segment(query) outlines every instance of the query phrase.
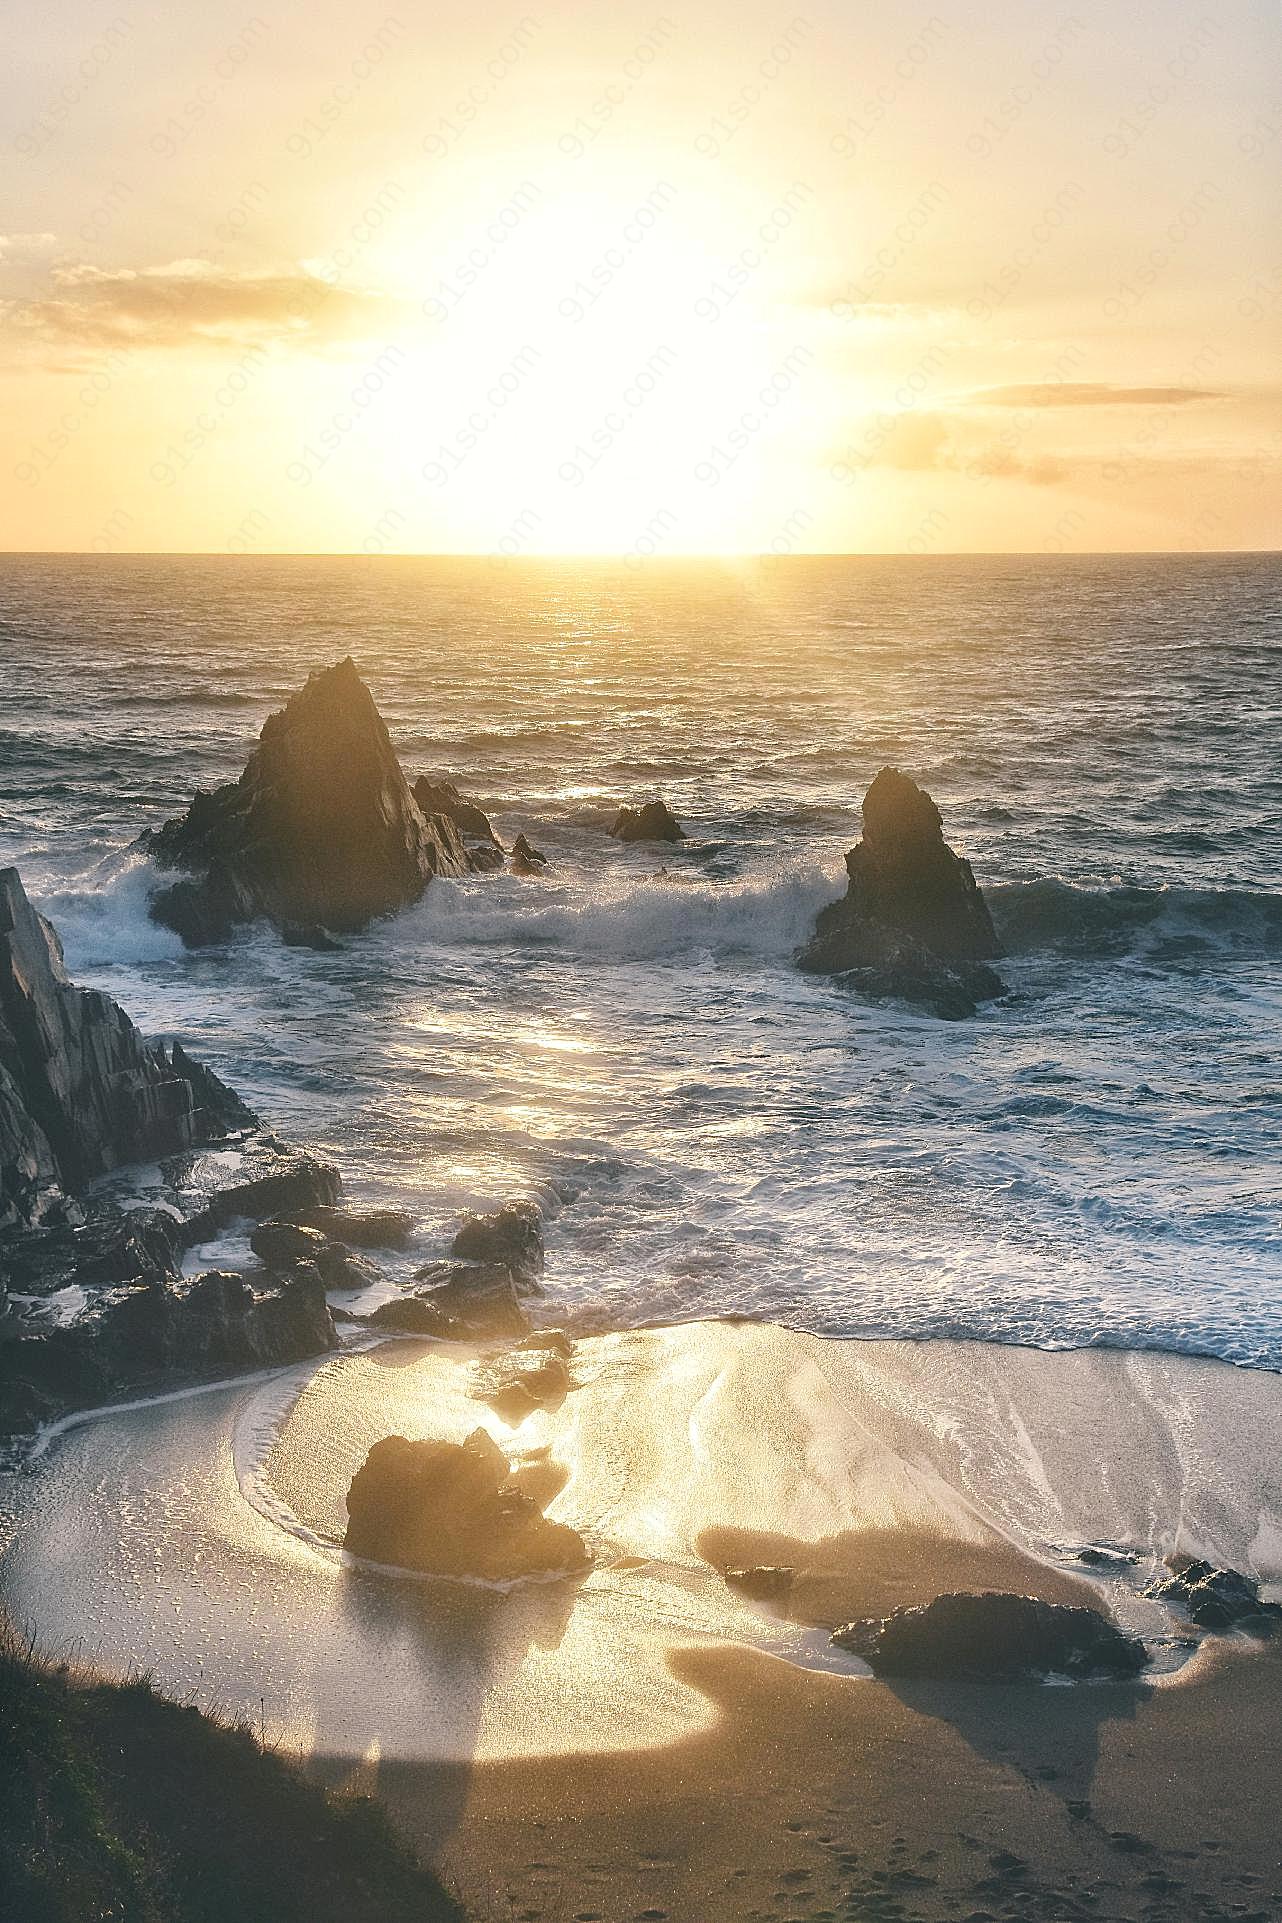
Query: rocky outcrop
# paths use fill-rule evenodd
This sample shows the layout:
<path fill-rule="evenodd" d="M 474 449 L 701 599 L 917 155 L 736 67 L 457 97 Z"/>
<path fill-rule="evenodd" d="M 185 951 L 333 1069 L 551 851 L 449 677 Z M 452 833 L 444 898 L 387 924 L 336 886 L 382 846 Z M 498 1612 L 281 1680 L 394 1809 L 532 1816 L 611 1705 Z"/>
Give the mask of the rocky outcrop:
<path fill-rule="evenodd" d="M 1265 1636 L 1282 1627 L 1282 1605 L 1261 1600 L 1258 1582 L 1238 1572 L 1216 1568 L 1204 1560 L 1168 1559 L 1169 1574 L 1147 1584 L 1143 1595 L 1181 1607 L 1198 1626 L 1218 1632 L 1239 1625 Z"/>
<path fill-rule="evenodd" d="M 258 1225 L 250 1234 L 250 1247 L 271 1274 L 288 1277 L 301 1264 L 308 1265 L 319 1274 L 327 1290 L 346 1291 L 365 1289 L 382 1280 L 381 1271 L 367 1258 L 333 1241 L 318 1230 L 279 1220 L 269 1220 Z"/>
<path fill-rule="evenodd" d="M 925 1605 L 900 1608 L 888 1617 L 849 1624 L 833 1632 L 832 1643 L 863 1658 L 878 1676 L 917 1677 L 957 1681 L 1011 1683 L 1055 1677 L 1126 1680 L 1137 1675 L 1149 1659 L 1142 1643 L 1124 1634 L 1111 1620 L 1092 1609 L 1052 1603 L 1006 1593 L 946 1594 Z"/>
<path fill-rule="evenodd" d="M 609 832 L 611 836 L 625 842 L 652 841 L 673 843 L 686 839 L 686 834 L 661 798 L 644 803 L 640 808 L 621 807 Z"/>
<path fill-rule="evenodd" d="M 313 1228 L 348 1247 L 406 1249 L 414 1236 L 415 1218 L 407 1209 L 358 1209 L 320 1205 L 293 1210 L 288 1218 L 302 1226 Z"/>
<path fill-rule="evenodd" d="M 433 782 L 424 775 L 413 784 L 414 798 L 426 818 L 444 818 L 454 826 L 466 850 L 469 865 L 478 872 L 503 868 L 504 850 L 487 816 L 475 801 L 461 794 L 453 782 L 442 780 Z"/>
<path fill-rule="evenodd" d="M 234 1093 L 178 1046 L 144 1041 L 124 1011 L 106 995 L 74 986 L 67 977 L 57 934 L 29 903 L 16 868 L 0 869 L 0 1230 L 79 1219 L 72 1198 L 96 1177 L 121 1164 L 157 1158 L 253 1124 L 255 1118 Z"/>
<path fill-rule="evenodd" d="M 190 875 L 157 893 L 150 913 L 194 947 L 225 940 L 238 924 L 264 916 L 298 940 L 322 946 L 324 932 L 351 932 L 418 899 L 434 874 L 464 874 L 469 866 L 458 830 L 445 816 L 426 817 L 411 793 L 383 722 L 351 659 L 313 674 L 283 710 L 269 717 L 238 781 L 196 796 L 187 812 L 142 839 L 155 864 Z"/>
<path fill-rule="evenodd" d="M 534 1204 L 527 1202 L 508 1203 L 493 1214 L 468 1216 L 455 1236 L 451 1249 L 452 1256 L 459 1262 L 472 1262 L 488 1265 L 501 1264 L 510 1270 L 519 1293 L 537 1293 L 540 1287 L 539 1278 L 546 1267 L 541 1214 Z"/>
<path fill-rule="evenodd" d="M 510 1467 L 499 1446 L 480 1428 L 461 1444 L 389 1437 L 374 1445 L 350 1486 L 345 1547 L 366 1560 L 440 1576 L 502 1581 L 584 1571 L 591 1563 L 586 1547 L 576 1530 L 547 1520 L 539 1504 L 512 1481 Z"/>
<path fill-rule="evenodd" d="M 519 834 L 513 845 L 511 861 L 511 871 L 518 876 L 535 876 L 543 874 L 548 866 L 548 858 L 544 853 L 531 845 L 524 834 Z"/>
<path fill-rule="evenodd" d="M 8 1320 L 0 1334 L 0 1429 L 15 1434 L 76 1408 L 94 1406 L 128 1394 L 300 1360 L 337 1346 L 322 1280 L 314 1268 L 299 1268 L 278 1289 L 256 1290 L 241 1276 L 211 1270 L 187 1283 L 165 1276 L 108 1292 L 72 1323 L 48 1328 Z"/>
<path fill-rule="evenodd" d="M 812 941 L 799 957 L 799 965 L 810 972 L 836 975 L 870 995 L 918 1002 L 947 1018 L 973 1014 L 980 1003 L 1006 992 L 1000 976 L 987 964 L 1002 955 L 992 919 L 970 865 L 944 842 L 940 813 L 930 796 L 899 770 L 884 768 L 869 787 L 863 802 L 863 839 L 847 854 L 848 889 L 844 898 L 820 912 Z"/>

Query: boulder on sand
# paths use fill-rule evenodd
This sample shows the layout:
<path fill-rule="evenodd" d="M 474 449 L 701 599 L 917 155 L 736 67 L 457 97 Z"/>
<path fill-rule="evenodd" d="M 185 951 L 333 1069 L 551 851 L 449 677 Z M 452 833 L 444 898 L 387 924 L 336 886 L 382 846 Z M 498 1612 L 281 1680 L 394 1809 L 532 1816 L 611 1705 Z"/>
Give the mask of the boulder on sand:
<path fill-rule="evenodd" d="M 345 1548 L 366 1560 L 441 1576 L 501 1581 L 584 1571 L 591 1560 L 582 1538 L 573 1528 L 548 1521 L 537 1501 L 514 1484 L 507 1459 L 489 1434 L 479 1428 L 461 1444 L 435 1440 L 411 1441 L 393 1435 L 375 1444 L 350 1485 Z"/>
<path fill-rule="evenodd" d="M 626 806 L 621 807 L 609 832 L 611 836 L 624 842 L 655 841 L 674 843 L 688 838 L 664 801 L 655 798 L 636 809 Z"/>
<path fill-rule="evenodd" d="M 1082 1680 L 1133 1679 L 1149 1660 L 1142 1643 L 1124 1634 L 1109 1618 L 1092 1609 L 1051 1603 L 1011 1593 L 945 1594 L 924 1605 L 900 1608 L 887 1617 L 851 1623 L 833 1632 L 832 1643 L 865 1659 L 876 1675 L 1006 1683 L 1038 1680 L 1052 1675 Z"/>
<path fill-rule="evenodd" d="M 324 946 L 323 932 L 351 932 L 418 899 L 434 874 L 462 875 L 470 865 L 455 825 L 444 816 L 426 818 L 412 794 L 374 702 L 350 658 L 312 675 L 284 709 L 270 716 L 239 780 L 195 797 L 186 813 L 141 838 L 155 864 L 191 875 L 161 891 L 151 901 L 151 915 L 194 947 L 226 939 L 236 925 L 263 916 L 309 945 Z"/>
<path fill-rule="evenodd" d="M 945 844 L 939 810 L 929 795 L 899 770 L 884 767 L 870 786 L 863 801 L 863 837 L 847 856 L 847 895 L 819 913 L 813 938 L 798 960 L 805 971 L 839 976 L 870 994 L 921 1003 L 943 1017 L 973 1014 L 979 1003 L 1006 992 L 1000 976 L 987 964 L 1002 953 L 988 908 L 968 862 Z"/>

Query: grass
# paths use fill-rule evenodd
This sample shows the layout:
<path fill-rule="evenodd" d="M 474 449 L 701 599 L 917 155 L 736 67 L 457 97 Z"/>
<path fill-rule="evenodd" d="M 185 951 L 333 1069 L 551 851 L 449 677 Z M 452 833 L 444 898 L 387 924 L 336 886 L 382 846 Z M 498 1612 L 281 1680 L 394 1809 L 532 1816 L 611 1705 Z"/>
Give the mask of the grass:
<path fill-rule="evenodd" d="M 463 1923 L 462 1913 L 434 1876 L 418 1865 L 374 1800 L 333 1795 L 307 1780 L 297 1767 L 266 1749 L 249 1728 L 225 1723 L 159 1696 L 145 1678 L 122 1685 L 104 1684 L 42 1659 L 11 1627 L 0 1625 L 0 1918 L 17 1923 L 445 1923 Z"/>

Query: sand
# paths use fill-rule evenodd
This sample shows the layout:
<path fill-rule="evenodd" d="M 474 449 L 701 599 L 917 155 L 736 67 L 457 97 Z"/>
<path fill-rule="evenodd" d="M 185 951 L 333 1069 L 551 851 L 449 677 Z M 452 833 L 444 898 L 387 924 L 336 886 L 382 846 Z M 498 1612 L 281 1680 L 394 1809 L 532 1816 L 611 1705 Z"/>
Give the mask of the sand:
<path fill-rule="evenodd" d="M 12 1611 L 115 1674 L 145 1659 L 163 1688 L 248 1713 L 331 1781 L 376 1790 L 481 1917 L 738 1923 L 739 1918 L 1281 1917 L 1282 1654 L 1239 1637 L 1199 1642 L 1138 1590 L 1163 1555 L 1180 1549 L 1277 1583 L 1282 1577 L 1282 1378 L 1185 1358 L 1095 1351 L 1056 1355 L 975 1344 L 826 1342 L 759 1325 L 714 1323 L 596 1338 L 578 1345 L 566 1403 L 511 1429 L 474 1397 L 466 1356 L 406 1341 L 206 1395 L 101 1417 L 60 1437 L 38 1471 L 5 1490 L 11 1534 L 3 1575 Z M 340 1555 L 344 1490 L 369 1443 L 385 1433 L 459 1435 L 487 1426 L 591 1543 L 598 1562 L 588 1580 L 501 1594 L 371 1576 Z M 831 1624 L 959 1587 L 1001 1587 L 1107 1609 L 1160 1646 L 1157 1673 L 1135 1686 L 1003 1687 L 882 1684 L 826 1644 Z M 722 1581 L 726 1565 L 760 1559 L 798 1569 L 786 1611 L 752 1603 Z M 1125 1544 L 1141 1561 L 1104 1579 L 1076 1559 L 1093 1539 Z"/>

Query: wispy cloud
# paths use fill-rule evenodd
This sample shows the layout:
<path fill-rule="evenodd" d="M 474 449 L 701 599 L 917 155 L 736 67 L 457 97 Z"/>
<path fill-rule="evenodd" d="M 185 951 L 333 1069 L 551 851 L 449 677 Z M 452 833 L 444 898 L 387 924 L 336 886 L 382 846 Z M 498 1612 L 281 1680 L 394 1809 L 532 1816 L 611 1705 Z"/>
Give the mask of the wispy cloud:
<path fill-rule="evenodd" d="M 1181 386 L 1124 386 L 1101 382 L 1059 382 L 1003 385 L 978 390 L 968 398 L 972 404 L 1008 408 L 1043 408 L 1109 406 L 1119 407 L 1180 405 L 1222 400 L 1228 397 L 1220 391 Z"/>
<path fill-rule="evenodd" d="M 157 348 L 246 343 L 295 336 L 313 345 L 340 339 L 364 339 L 386 334 L 397 304 L 377 293 L 335 286 L 303 270 L 233 274 L 199 258 L 148 267 L 105 269 L 85 263 L 60 263 L 51 270 L 49 293 L 35 298 L 0 301 L 0 328 L 13 344 L 73 354 L 82 350 Z"/>
<path fill-rule="evenodd" d="M 997 478 L 1021 479 L 1038 486 L 1052 486 L 1069 478 L 1070 468 L 1064 460 L 1048 455 L 1026 457 L 999 442 L 987 442 L 958 433 L 959 423 L 943 413 L 934 412 L 900 415 L 869 456 L 870 464 L 905 472 L 955 472 L 986 479 Z"/>

